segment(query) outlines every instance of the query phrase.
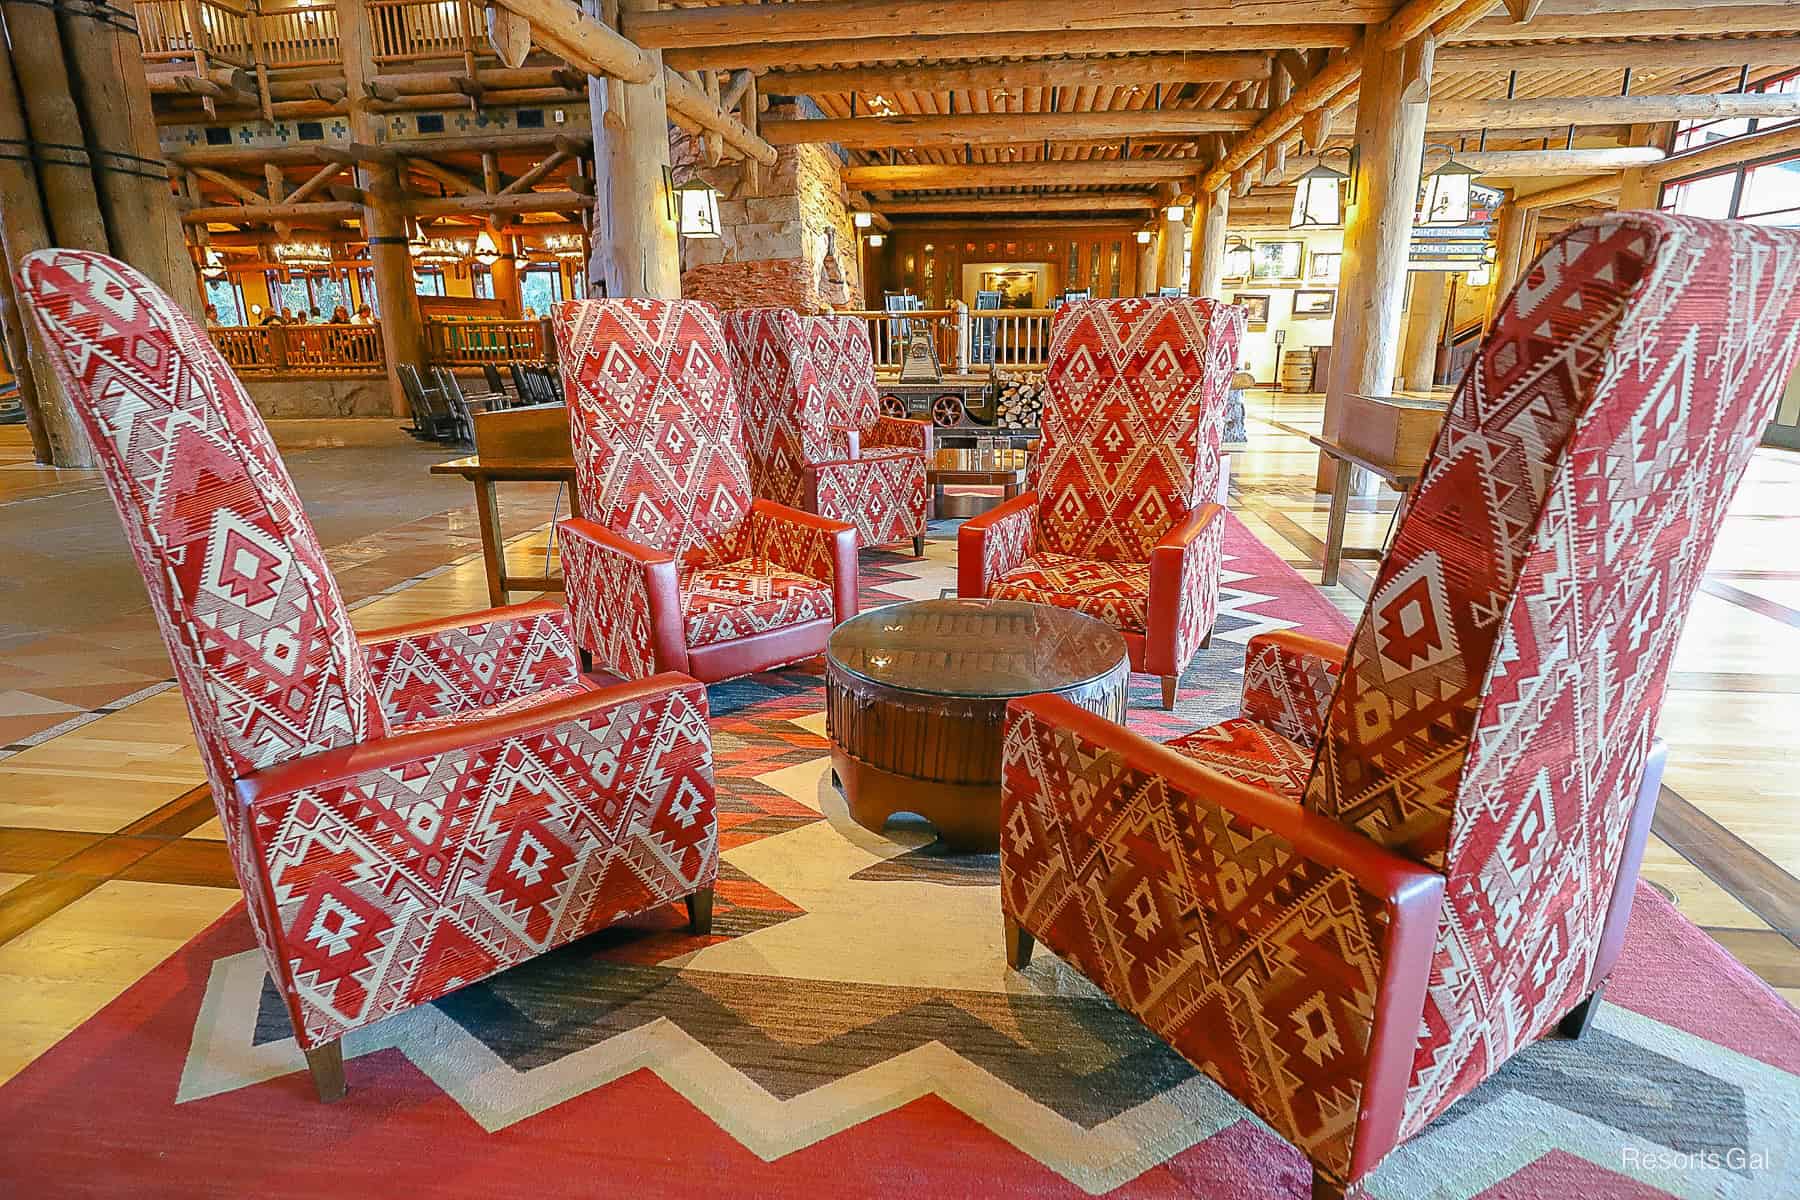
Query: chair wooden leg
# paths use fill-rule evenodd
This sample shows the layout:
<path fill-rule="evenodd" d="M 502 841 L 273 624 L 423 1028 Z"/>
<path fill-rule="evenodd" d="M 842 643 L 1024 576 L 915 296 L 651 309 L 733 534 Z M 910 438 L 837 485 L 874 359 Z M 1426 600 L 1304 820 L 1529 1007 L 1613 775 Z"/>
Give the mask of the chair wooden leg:
<path fill-rule="evenodd" d="M 925 537 L 922 533 L 913 536 L 912 541 L 913 553 L 916 558 L 922 558 L 925 553 Z"/>
<path fill-rule="evenodd" d="M 1558 1022 L 1557 1031 L 1561 1036 L 1577 1041 L 1584 1036 L 1590 1027 L 1601 1003 L 1604 987 L 1602 983 Z"/>
<path fill-rule="evenodd" d="M 1176 703 L 1177 691 L 1179 680 L 1178 676 L 1166 675 L 1161 677 L 1162 693 L 1162 705 L 1165 710 L 1173 710 Z"/>
<path fill-rule="evenodd" d="M 712 925 L 714 890 L 710 887 L 698 890 L 684 899 L 688 914 L 690 934 L 703 936 L 711 934 Z"/>
<path fill-rule="evenodd" d="M 304 1052 L 308 1066 L 319 1100 L 325 1103 L 332 1103 L 342 1098 L 348 1092 L 343 1064 L 341 1040 L 335 1040 Z"/>
<path fill-rule="evenodd" d="M 1010 917 L 1003 914 L 1003 934 L 1007 964 L 1015 970 L 1023 970 L 1029 965 L 1034 945 L 1033 936 L 1021 927 Z"/>

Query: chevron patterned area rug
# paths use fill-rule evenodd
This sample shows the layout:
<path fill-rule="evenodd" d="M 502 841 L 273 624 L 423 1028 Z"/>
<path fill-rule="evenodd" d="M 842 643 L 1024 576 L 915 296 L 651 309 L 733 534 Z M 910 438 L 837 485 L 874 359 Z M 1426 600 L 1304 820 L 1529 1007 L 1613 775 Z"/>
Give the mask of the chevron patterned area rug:
<path fill-rule="evenodd" d="M 349 1038 L 351 1095 L 336 1106 L 318 1105 L 241 910 L 234 910 L 0 1090 L 0 1124 L 15 1152 L 0 1157 L 0 1195 L 529 1196 L 1171 1196 L 1268 1200 L 1306 1196 L 1309 1174 L 1299 1155 L 1048 953 L 1017 974 L 1001 958 L 995 859 L 943 857 L 925 826 L 896 823 L 877 836 L 850 823 L 829 780 L 820 673 L 801 667 L 712 688 L 723 852 L 714 935 L 687 937 L 674 907 L 644 917 Z M 1594 1029 L 1581 1043 L 1549 1039 L 1529 1049 L 1392 1158 L 1369 1182 L 1373 1197 L 1771 1197 L 1800 1196 L 1800 1016 L 1648 888 L 1641 888 L 1629 944 Z M 1265 629 L 1344 634 L 1337 611 L 1234 520 L 1227 538 L 1225 593 L 1215 639 L 1190 670 L 1177 712 L 1160 711 L 1155 680 L 1134 679 L 1132 723 L 1161 738 L 1236 711 L 1245 640 Z M 863 556 L 867 604 L 935 595 L 953 584 L 954 530 L 943 526 L 924 561 L 878 552 Z"/>

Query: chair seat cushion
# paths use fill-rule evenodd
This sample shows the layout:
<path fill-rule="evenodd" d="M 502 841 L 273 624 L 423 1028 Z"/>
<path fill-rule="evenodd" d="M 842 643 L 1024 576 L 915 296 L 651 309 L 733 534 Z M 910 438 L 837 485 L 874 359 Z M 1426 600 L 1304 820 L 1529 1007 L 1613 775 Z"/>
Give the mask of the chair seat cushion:
<path fill-rule="evenodd" d="M 829 584 L 785 569 L 767 558 L 750 558 L 712 566 L 691 569 L 683 574 L 680 585 L 687 645 L 695 647 L 728 641 L 833 615 L 833 599 Z"/>
<path fill-rule="evenodd" d="M 466 708 L 455 712 L 431 715 L 393 725 L 393 733 L 409 733 L 455 726 L 478 721 L 515 714 L 557 701 L 574 697 L 598 689 L 600 685 L 582 677 L 534 692 L 516 696 L 492 705 Z"/>
<path fill-rule="evenodd" d="M 1148 562 L 1118 562 L 1087 559 L 1041 552 L 1002 576 L 990 590 L 991 597 L 1047 604 L 1078 610 L 1124 631 L 1144 633 L 1147 626 L 1150 572 Z"/>
<path fill-rule="evenodd" d="M 1313 752 L 1249 718 L 1235 717 L 1165 743 L 1172 750 L 1230 778 L 1258 786 L 1298 802 L 1302 799 L 1312 768 Z"/>

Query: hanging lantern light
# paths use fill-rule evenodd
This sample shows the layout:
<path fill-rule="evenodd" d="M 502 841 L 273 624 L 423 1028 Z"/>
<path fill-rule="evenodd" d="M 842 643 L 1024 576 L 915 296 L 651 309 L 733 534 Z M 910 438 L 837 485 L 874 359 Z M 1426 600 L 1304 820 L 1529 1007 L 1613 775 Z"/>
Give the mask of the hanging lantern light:
<path fill-rule="evenodd" d="M 474 245 L 474 256 L 477 261 L 486 266 L 491 268 L 502 256 L 500 249 L 491 232 L 484 228 L 480 231 Z"/>
<path fill-rule="evenodd" d="M 678 231 L 681 236 L 700 239 L 715 239 L 722 236 L 718 202 L 719 192 L 701 180 L 691 179 L 675 188 L 678 205 Z"/>
<path fill-rule="evenodd" d="M 222 256 L 216 248 L 209 246 L 205 251 L 203 259 L 202 276 L 209 281 L 220 281 L 227 277 L 226 265 Z"/>
<path fill-rule="evenodd" d="M 1152 232 L 1146 229 L 1135 230 L 1134 237 L 1138 245 L 1148 245 L 1152 239 Z"/>
<path fill-rule="evenodd" d="M 1466 223 L 1470 218 L 1472 180 L 1479 174 L 1476 170 L 1458 162 L 1449 156 L 1444 163 L 1430 172 L 1425 179 L 1417 222 L 1426 225 L 1458 225 Z"/>
<path fill-rule="evenodd" d="M 852 214 L 854 226 L 859 229 L 866 229 L 872 227 L 874 220 L 874 214 L 867 210 L 856 210 Z"/>
<path fill-rule="evenodd" d="M 1240 236 L 1232 235 L 1227 240 L 1223 258 L 1222 278 L 1247 278 L 1253 261 L 1253 250 Z"/>
<path fill-rule="evenodd" d="M 1470 269 L 1466 274 L 1466 280 L 1469 286 L 1477 288 L 1487 286 L 1491 280 L 1491 269 L 1488 265 L 1484 264 L 1478 267 Z"/>
<path fill-rule="evenodd" d="M 882 233 L 872 233 L 867 236 L 866 241 L 867 245 L 872 248 L 878 248 L 884 245 L 885 237 Z"/>
<path fill-rule="evenodd" d="M 1165 216 L 1168 221 L 1178 223 L 1184 221 L 1186 214 L 1186 207 L 1178 204 L 1173 204 L 1165 207 Z"/>
<path fill-rule="evenodd" d="M 409 255 L 415 258 L 428 247 L 428 242 L 425 236 L 423 222 L 414 220 L 413 233 L 407 244 Z"/>
<path fill-rule="evenodd" d="M 1333 227 L 1343 224 L 1343 206 L 1354 199 L 1352 192 L 1356 156 L 1353 151 L 1339 148 L 1320 152 L 1320 162 L 1303 174 L 1297 182 L 1290 224 L 1292 229 Z M 1349 161 L 1350 171 L 1340 171 L 1328 165 L 1326 159 L 1333 154 L 1344 154 Z"/>

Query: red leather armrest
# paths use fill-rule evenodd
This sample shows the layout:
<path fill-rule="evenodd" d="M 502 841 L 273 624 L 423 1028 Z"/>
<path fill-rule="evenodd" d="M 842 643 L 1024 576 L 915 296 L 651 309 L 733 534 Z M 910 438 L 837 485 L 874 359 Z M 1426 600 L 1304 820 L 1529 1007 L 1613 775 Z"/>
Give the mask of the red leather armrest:
<path fill-rule="evenodd" d="M 558 523 L 566 542 L 571 539 L 590 544 L 599 554 L 629 566 L 641 581 L 651 650 L 656 664 L 663 669 L 686 665 L 686 649 L 679 584 L 678 565 L 671 555 L 638 544 L 586 518 L 570 517 Z M 631 603 L 623 595 L 578 595 L 572 587 L 567 597 L 579 636 L 585 628 L 604 626 L 609 615 L 605 605 Z M 593 611 L 576 611 L 577 604 Z M 565 572 L 570 567 L 565 551 Z"/>
<path fill-rule="evenodd" d="M 964 522 L 958 531 L 957 569 L 959 598 L 980 598 L 986 596 L 994 579 L 1029 556 L 1035 531 L 1035 511 L 1038 501 L 1037 492 L 1027 491 L 978 516 Z"/>
<path fill-rule="evenodd" d="M 857 553 L 856 527 L 761 498 L 752 503 L 752 516 L 763 528 L 756 538 L 759 552 L 786 568 L 832 584 L 835 620 L 840 623 L 858 612 Z"/>
<path fill-rule="evenodd" d="M 615 706 L 676 689 L 684 690 L 703 716 L 708 711 L 705 687 L 690 677 L 674 673 L 663 673 L 637 680 L 627 681 L 515 712 L 376 739 L 291 760 L 236 780 L 238 802 L 251 807 L 263 800 L 306 788 L 334 785 L 372 771 L 384 770 L 450 751 L 487 745 Z"/>

